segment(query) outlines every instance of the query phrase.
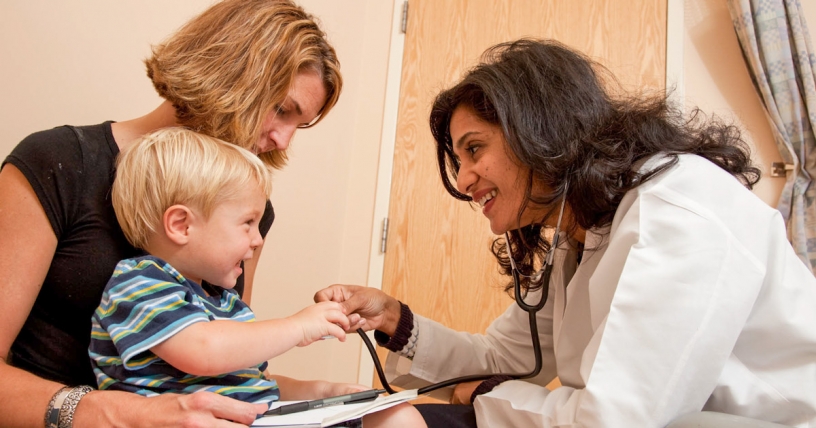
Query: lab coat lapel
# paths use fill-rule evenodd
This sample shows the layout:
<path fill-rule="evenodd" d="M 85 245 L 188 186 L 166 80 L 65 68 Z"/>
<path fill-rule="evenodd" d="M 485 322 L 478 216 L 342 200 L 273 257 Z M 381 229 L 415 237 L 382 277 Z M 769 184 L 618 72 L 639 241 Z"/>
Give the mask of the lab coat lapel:
<path fill-rule="evenodd" d="M 580 367 L 586 347 L 592 339 L 595 329 L 592 321 L 596 318 L 589 295 L 589 280 L 603 254 L 602 237 L 587 231 L 586 250 L 579 267 L 576 262 L 577 252 L 573 249 L 565 253 L 563 263 L 566 271 L 573 271 L 575 275 L 570 275 L 568 285 L 561 283 L 557 293 L 560 297 L 555 302 L 557 306 L 555 317 L 558 321 L 555 340 L 555 352 L 558 370 L 558 374 L 562 384 L 578 388 L 584 388 L 584 381 L 580 374 Z"/>
<path fill-rule="evenodd" d="M 566 261 L 570 252 L 565 248 L 556 248 L 553 260 L 554 267 L 551 280 L 550 295 L 554 300 L 553 313 L 553 344 L 555 353 L 558 354 L 558 346 L 563 320 L 564 311 L 566 306 L 566 285 L 573 275 L 575 270 L 573 265 L 571 270 Z"/>

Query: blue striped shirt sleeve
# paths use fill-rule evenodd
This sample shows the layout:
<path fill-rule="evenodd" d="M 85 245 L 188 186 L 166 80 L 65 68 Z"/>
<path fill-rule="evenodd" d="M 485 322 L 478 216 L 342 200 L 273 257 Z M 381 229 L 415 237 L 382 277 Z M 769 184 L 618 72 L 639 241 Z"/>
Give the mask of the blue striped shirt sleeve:
<path fill-rule="evenodd" d="M 149 350 L 194 323 L 210 321 L 206 311 L 197 304 L 189 288 L 179 283 L 179 277 L 174 277 L 175 270 L 168 271 L 151 259 L 131 259 L 129 263 L 119 263 L 111 280 L 117 283 L 106 290 L 95 313 L 94 320 L 107 337 L 97 337 L 92 339 L 111 341 L 117 350 L 125 367 L 132 370 L 142 368 L 152 363 L 156 358 Z"/>

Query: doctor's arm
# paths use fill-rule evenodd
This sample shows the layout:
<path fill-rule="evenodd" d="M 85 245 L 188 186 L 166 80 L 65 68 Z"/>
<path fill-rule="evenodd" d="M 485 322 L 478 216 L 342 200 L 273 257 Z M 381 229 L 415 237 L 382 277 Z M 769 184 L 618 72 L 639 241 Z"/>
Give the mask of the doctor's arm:
<path fill-rule="evenodd" d="M 485 335 L 458 332 L 426 318 L 414 314 L 397 300 L 377 289 L 346 285 L 333 285 L 315 294 L 315 301 L 331 300 L 342 302 L 346 311 L 360 314 L 366 321 L 366 328 L 376 329 L 392 337 L 410 335 L 411 326 L 416 323 L 419 333 L 409 375 L 400 380 L 411 381 L 411 387 L 465 375 L 499 373 L 529 373 L 535 365 L 530 334 L 528 314 L 520 309 L 515 303 L 508 302 L 509 308 L 489 326 Z M 548 303 L 537 315 L 540 342 L 542 347 L 543 370 L 533 381 L 544 386 L 555 377 L 555 365 L 552 348 L 552 301 Z M 395 384 L 405 387 L 399 379 Z M 393 350 L 392 342 L 385 347 Z M 396 358 L 396 354 L 389 354 L 389 358 Z"/>

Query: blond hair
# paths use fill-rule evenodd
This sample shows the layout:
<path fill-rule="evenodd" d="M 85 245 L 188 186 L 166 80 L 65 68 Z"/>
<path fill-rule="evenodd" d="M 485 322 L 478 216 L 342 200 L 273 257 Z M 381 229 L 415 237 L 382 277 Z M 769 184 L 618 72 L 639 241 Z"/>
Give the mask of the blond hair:
<path fill-rule="evenodd" d="M 151 236 L 163 229 L 162 222 L 165 211 L 173 205 L 182 204 L 198 210 L 203 216 L 208 217 L 216 206 L 234 197 L 242 187 L 258 185 L 266 196 L 271 193 L 271 176 L 269 168 L 251 152 L 235 145 L 181 127 L 162 128 L 139 138 L 123 150 L 118 156 L 116 174 L 112 189 L 112 202 L 117 219 L 127 239 L 134 247 L 145 248 Z"/>
<path fill-rule="evenodd" d="M 289 0 L 224 0 L 214 5 L 189 22 L 162 43 L 153 47 L 151 58 L 145 60 L 148 75 L 159 95 L 174 105 L 179 124 L 252 150 L 260 137 L 264 119 L 284 102 L 296 75 L 301 72 L 314 71 L 321 76 L 328 96 L 315 121 L 305 127 L 315 125 L 336 103 L 342 87 L 342 79 L 335 51 L 313 17 Z M 275 150 L 258 156 L 272 168 L 282 168 L 288 159 L 285 151 Z"/>

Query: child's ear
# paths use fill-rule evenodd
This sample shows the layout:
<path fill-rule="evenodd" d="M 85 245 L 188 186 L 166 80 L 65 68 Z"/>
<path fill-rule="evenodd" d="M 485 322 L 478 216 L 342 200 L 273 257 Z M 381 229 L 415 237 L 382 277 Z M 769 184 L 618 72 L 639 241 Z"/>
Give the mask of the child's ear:
<path fill-rule="evenodd" d="M 193 220 L 194 215 L 190 209 L 183 205 L 173 205 L 166 210 L 163 217 L 163 225 L 166 236 L 173 242 L 178 245 L 183 245 L 187 243 L 189 239 L 189 229 Z"/>

